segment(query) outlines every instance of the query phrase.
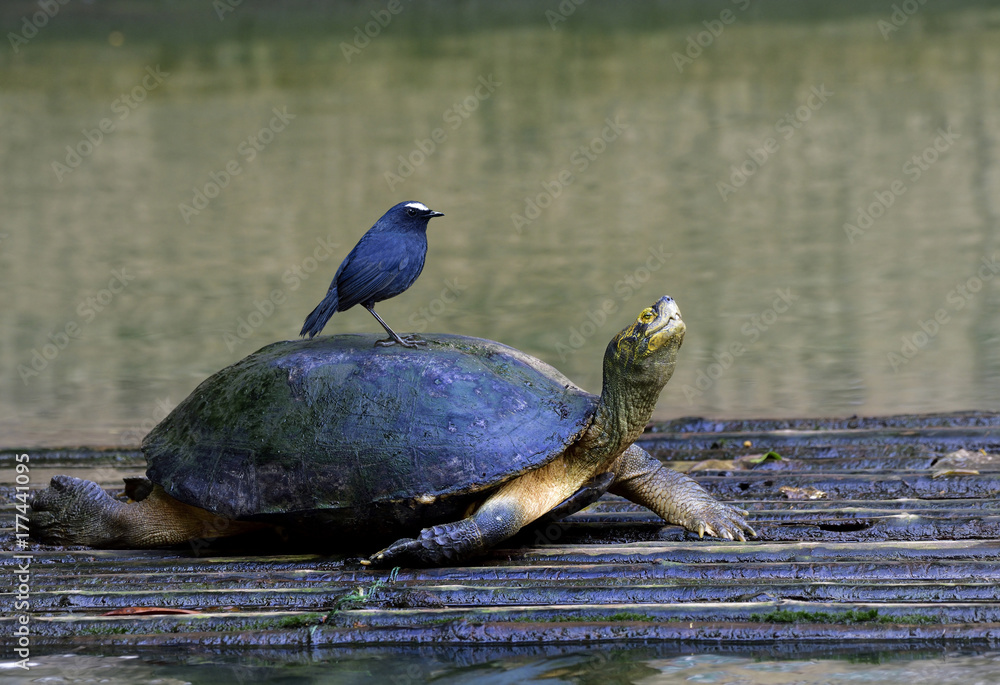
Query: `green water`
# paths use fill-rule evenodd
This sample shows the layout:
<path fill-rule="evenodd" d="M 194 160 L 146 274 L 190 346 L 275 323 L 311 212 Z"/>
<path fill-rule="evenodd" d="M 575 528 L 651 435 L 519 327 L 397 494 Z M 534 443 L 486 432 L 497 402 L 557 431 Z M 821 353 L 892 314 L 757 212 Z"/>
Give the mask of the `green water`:
<path fill-rule="evenodd" d="M 208 2 L 67 4 L 26 42 L 0 49 L 0 286 L 5 295 L 0 314 L 0 440 L 4 445 L 133 442 L 207 375 L 274 340 L 294 338 L 348 250 L 385 209 L 400 200 L 417 199 L 448 215 L 431 223 L 426 269 L 410 291 L 379 308 L 397 330 L 454 332 L 497 339 L 541 357 L 591 391 L 600 388 L 600 359 L 609 338 L 663 293 L 676 298 L 689 328 L 676 373 L 655 416 L 809 416 L 994 409 L 1000 398 L 1000 281 L 993 276 L 1000 245 L 1000 12 L 987 6 L 939 4 L 895 19 L 888 3 L 823 9 L 822 5 L 745 2 L 624 6 L 588 2 L 564 17 L 545 5 L 405 4 L 368 43 L 356 37 L 382 12 L 378 3 L 329 10 L 295 3 L 241 4 L 221 13 Z M 378 331 L 377 322 L 360 308 L 334 316 L 324 332 Z M 35 4 L 13 3 L 3 8 L 3 26 L 14 33 Z"/>

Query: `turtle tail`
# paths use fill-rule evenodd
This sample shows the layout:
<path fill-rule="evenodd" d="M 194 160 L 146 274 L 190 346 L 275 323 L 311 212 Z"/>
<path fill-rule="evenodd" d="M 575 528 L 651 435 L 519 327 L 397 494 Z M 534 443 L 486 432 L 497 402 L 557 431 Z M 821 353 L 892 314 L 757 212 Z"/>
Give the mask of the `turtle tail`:
<path fill-rule="evenodd" d="M 307 317 L 301 330 L 299 335 L 303 336 L 307 335 L 311 338 L 320 333 L 333 314 L 338 310 L 339 300 L 337 289 L 335 283 L 329 290 L 325 297 Z"/>

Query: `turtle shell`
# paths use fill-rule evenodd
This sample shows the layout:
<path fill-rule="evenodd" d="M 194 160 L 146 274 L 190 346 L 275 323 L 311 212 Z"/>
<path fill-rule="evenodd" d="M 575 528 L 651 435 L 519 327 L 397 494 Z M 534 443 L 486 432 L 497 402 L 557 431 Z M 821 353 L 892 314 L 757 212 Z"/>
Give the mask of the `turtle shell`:
<path fill-rule="evenodd" d="M 270 345 L 208 378 L 149 433 L 143 443 L 149 478 L 178 500 L 230 518 L 263 518 L 298 513 L 341 511 L 340 519 L 383 504 L 398 507 L 401 502 L 429 503 L 454 496 L 481 493 L 551 461 L 578 438 L 591 421 L 598 398 L 580 389 L 550 365 L 512 348 L 488 340 L 450 335 L 423 336 L 429 343 L 425 348 L 374 347 L 374 335 L 340 335 Z"/>

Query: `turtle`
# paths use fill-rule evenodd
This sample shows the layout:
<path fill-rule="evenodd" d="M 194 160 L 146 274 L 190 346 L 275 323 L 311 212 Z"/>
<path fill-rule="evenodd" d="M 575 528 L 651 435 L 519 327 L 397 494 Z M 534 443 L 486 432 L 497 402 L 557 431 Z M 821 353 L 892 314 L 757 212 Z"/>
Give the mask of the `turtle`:
<path fill-rule="evenodd" d="M 374 347 L 372 335 L 349 334 L 273 343 L 206 379 L 142 440 L 147 463 L 146 481 L 125 488 L 134 501 L 118 501 L 95 483 L 65 476 L 53 476 L 49 487 L 33 496 L 29 525 L 32 536 L 43 542 L 107 548 L 142 548 L 171 546 L 276 526 L 322 540 L 381 549 L 365 560 L 376 565 L 443 565 L 478 556 L 542 517 L 558 518 L 582 509 L 606 492 L 618 494 L 695 533 L 742 541 L 755 534 L 746 511 L 716 500 L 694 480 L 664 466 L 634 442 L 647 425 L 662 389 L 671 377 L 686 328 L 674 299 L 664 296 L 611 339 L 603 360 L 603 386 L 599 397 L 583 390 L 546 362 L 498 342 L 452 334 L 425 335 L 427 348 Z"/>

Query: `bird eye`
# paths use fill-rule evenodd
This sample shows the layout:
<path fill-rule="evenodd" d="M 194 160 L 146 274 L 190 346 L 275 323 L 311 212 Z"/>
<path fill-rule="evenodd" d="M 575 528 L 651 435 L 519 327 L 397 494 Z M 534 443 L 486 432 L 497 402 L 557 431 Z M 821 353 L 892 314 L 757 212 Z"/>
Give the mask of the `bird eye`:
<path fill-rule="evenodd" d="M 417 214 L 417 210 L 414 208 L 408 208 L 407 211 L 408 216 L 414 216 Z"/>
<path fill-rule="evenodd" d="M 656 318 L 656 314 L 653 308 L 646 308 L 639 316 L 639 321 L 644 324 L 648 324 Z"/>

